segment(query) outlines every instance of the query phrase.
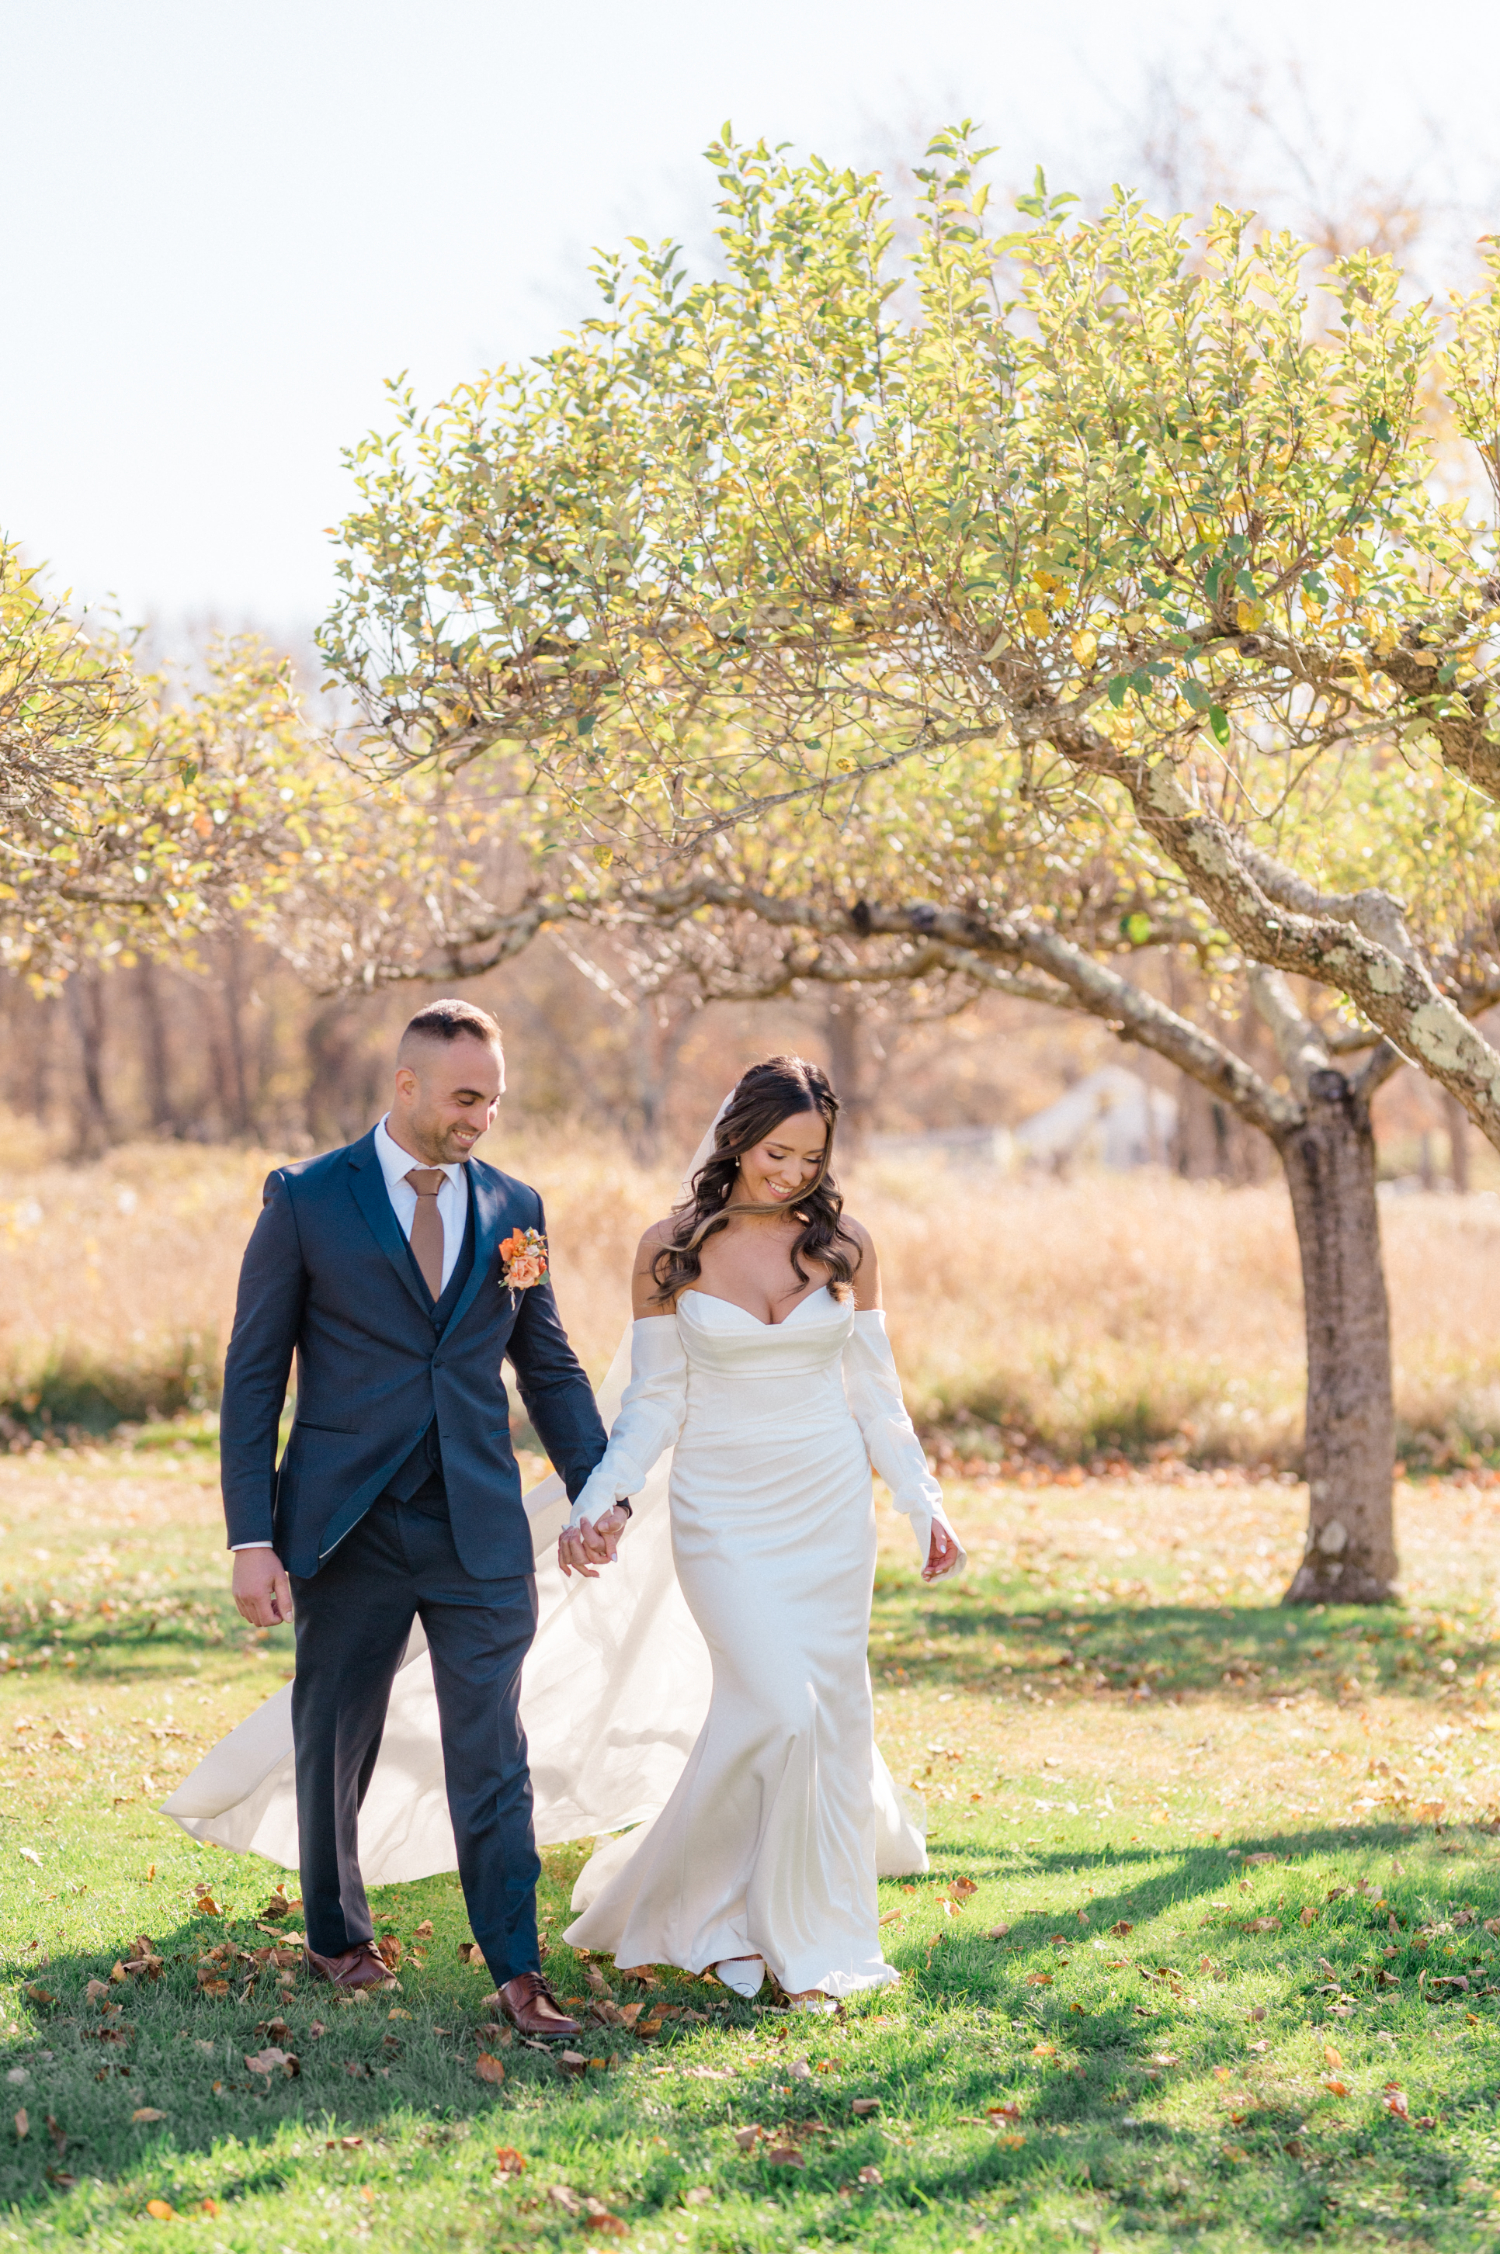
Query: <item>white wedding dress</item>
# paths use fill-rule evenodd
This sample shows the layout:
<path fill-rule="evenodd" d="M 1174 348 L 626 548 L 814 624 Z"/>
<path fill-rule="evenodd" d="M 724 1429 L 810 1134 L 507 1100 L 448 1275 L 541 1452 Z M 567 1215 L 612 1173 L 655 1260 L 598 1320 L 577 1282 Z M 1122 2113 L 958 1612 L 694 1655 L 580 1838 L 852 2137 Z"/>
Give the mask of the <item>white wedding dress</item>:
<path fill-rule="evenodd" d="M 924 1560 L 940 1497 L 903 1407 L 881 1314 L 858 1313 L 820 1289 L 775 1326 L 698 1291 L 683 1295 L 677 1314 L 636 1322 L 598 1396 L 606 1424 L 619 1406 L 610 1449 L 577 1502 L 596 1516 L 614 1489 L 632 1496 L 634 1514 L 615 1563 L 594 1579 L 561 1575 L 555 1544 L 570 1511 L 553 1474 L 525 1496 L 535 1547 L 540 1626 L 524 1674 L 520 1714 L 528 1737 L 537 1843 L 600 1840 L 575 1889 L 569 1939 L 633 1962 L 669 1962 L 697 1972 L 722 1957 L 761 1953 L 785 1987 L 845 1994 L 895 1978 L 880 1956 L 874 1879 L 926 1869 L 921 1810 L 904 1804 L 875 1745 L 866 1646 L 875 1552 L 871 1461 L 909 1515 Z M 418 1623 L 393 1687 L 383 1741 L 360 1817 L 360 1859 L 366 1885 L 406 1881 L 456 1867 L 430 1662 Z M 163 1805 L 190 1835 L 296 1867 L 298 1848 L 288 1683 L 210 1751 Z M 632 1341 L 636 1374 L 620 1403 Z"/>
<path fill-rule="evenodd" d="M 633 1376 L 606 1453 L 573 1507 L 575 1521 L 643 1488 L 658 1454 L 671 1445 L 670 1519 L 677 1578 L 712 1658 L 712 1695 L 703 1725 L 669 1801 L 656 1821 L 595 1853 L 575 1888 L 570 1944 L 613 1953 L 621 1964 L 669 1963 L 697 1973 L 725 1958 L 762 1956 L 786 1990 L 844 1995 L 895 1979 L 880 1949 L 875 1877 L 925 1869 L 925 1850 L 874 1744 L 867 1644 L 877 1541 L 869 1467 L 873 1456 L 916 1521 L 923 1556 L 941 1499 L 901 1403 L 881 1313 L 862 1313 L 819 1288 L 774 1326 L 724 1299 L 688 1289 L 674 1313 L 635 1323 Z"/>

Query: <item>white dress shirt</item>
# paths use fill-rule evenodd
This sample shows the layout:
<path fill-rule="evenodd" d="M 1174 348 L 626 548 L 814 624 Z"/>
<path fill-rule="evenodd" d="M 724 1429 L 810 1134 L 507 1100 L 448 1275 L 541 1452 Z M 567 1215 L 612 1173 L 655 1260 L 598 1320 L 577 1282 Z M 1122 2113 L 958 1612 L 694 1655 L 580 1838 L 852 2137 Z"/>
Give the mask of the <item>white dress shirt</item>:
<path fill-rule="evenodd" d="M 374 1145 L 393 1210 L 409 1243 L 417 1209 L 417 1192 L 403 1177 L 414 1168 L 428 1169 L 428 1162 L 414 1157 L 393 1139 L 383 1118 L 374 1129 Z M 437 1204 L 444 1231 L 442 1287 L 446 1289 L 461 1250 L 467 1221 L 468 1191 L 466 1171 L 462 1163 L 450 1163 L 440 1168 L 445 1178 L 437 1193 Z"/>
<path fill-rule="evenodd" d="M 394 1213 L 409 1244 L 417 1206 L 417 1192 L 404 1178 L 411 1169 L 428 1164 L 402 1149 L 389 1134 L 384 1117 L 374 1129 L 374 1145 Z M 442 1285 L 445 1289 L 458 1258 L 467 1222 L 468 1188 L 466 1172 L 462 1163 L 451 1163 L 440 1168 L 445 1178 L 436 1196 L 444 1234 Z M 236 1549 L 271 1548 L 270 1542 L 253 1542 L 232 1546 Z"/>

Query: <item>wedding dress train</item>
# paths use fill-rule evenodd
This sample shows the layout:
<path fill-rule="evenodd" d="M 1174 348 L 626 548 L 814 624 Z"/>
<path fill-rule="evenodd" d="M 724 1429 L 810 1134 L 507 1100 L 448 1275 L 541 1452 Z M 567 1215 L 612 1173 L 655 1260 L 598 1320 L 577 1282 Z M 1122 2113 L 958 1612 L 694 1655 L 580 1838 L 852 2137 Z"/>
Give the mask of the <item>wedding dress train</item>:
<path fill-rule="evenodd" d="M 524 1498 L 535 1546 L 540 1627 L 525 1669 L 520 1713 L 529 1743 L 538 1844 L 613 1833 L 584 1868 L 579 1899 L 598 1896 L 652 1840 L 658 1860 L 672 1831 L 652 1823 L 672 1799 L 709 1717 L 714 1664 L 674 1567 L 669 1487 L 674 1457 L 666 1451 L 633 1492 L 634 1517 L 616 1563 L 595 1580 L 565 1579 L 556 1562 L 556 1540 L 570 1513 L 561 1481 L 551 1474 Z M 861 1625 L 856 1638 L 853 1608 L 867 1611 L 873 1539 L 868 1468 L 861 1453 L 857 1484 L 849 1408 L 844 1408 L 839 1472 L 860 1565 L 851 1588 L 810 1592 L 787 1619 L 813 1621 L 824 1597 L 839 1659 L 818 1678 L 818 1694 L 851 1698 L 860 1726 L 830 1716 L 817 1756 L 853 1762 L 852 1778 L 834 1783 L 837 1806 L 866 1795 L 857 1820 L 879 1875 L 902 1875 L 926 1868 L 920 1813 L 904 1805 L 872 1740 Z M 367 1886 L 404 1881 L 455 1868 L 431 1669 L 420 1624 L 415 1625 L 393 1688 L 381 1747 L 360 1816 L 360 1857 Z M 213 1747 L 163 1805 L 191 1836 L 297 1867 L 298 1848 L 288 1683 Z M 824 1341 L 826 1413 L 837 1413 L 839 1357 L 833 1326 L 850 1324 L 849 1399 L 868 1396 L 862 1428 L 877 1466 L 894 1485 L 922 1459 L 897 1398 L 880 1409 L 878 1379 L 861 1375 L 853 1331 L 881 1318 L 851 1318 L 821 1293 L 818 1321 L 794 1309 L 796 1324 Z M 770 1619 L 788 1560 L 772 1540 L 753 1545 L 767 1573 L 763 1598 L 746 1577 L 739 1592 L 763 1624 L 768 1679 L 778 1663 L 784 1626 Z M 724 1483 L 752 1477 L 756 1438 L 775 1446 L 789 1405 L 761 1387 L 755 1433 L 742 1437 Z M 630 1361 L 629 1334 L 597 1398 L 606 1426 L 618 1409 Z M 783 1500 L 794 1521 L 812 1528 L 822 1523 L 797 1478 Z M 803 1962 L 802 1926 L 793 1914 L 787 1948 L 771 1959 L 778 1972 Z M 904 1423 L 907 1443 L 901 1466 L 890 1455 Z M 871 1935 L 860 1940 L 860 1964 L 875 1962 Z M 736 1578 L 732 1565 L 717 1583 L 730 1596 Z M 773 1510 L 778 1502 L 764 1478 L 757 1490 Z M 926 1535 L 919 1502 L 915 1524 L 924 1555 Z M 848 1875 L 847 1851 L 828 1866 Z M 810 1812 L 812 1842 L 823 1836 Z"/>

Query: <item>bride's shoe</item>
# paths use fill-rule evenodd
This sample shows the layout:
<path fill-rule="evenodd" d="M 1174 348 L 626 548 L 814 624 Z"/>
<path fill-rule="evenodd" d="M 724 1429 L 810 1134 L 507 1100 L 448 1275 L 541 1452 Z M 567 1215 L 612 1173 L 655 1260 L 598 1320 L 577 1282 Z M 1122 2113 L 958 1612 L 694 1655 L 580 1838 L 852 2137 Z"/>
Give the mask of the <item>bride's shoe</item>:
<path fill-rule="evenodd" d="M 763 1958 L 756 1955 L 722 1960 L 713 1967 L 719 1982 L 745 2000 L 751 2000 L 758 1994 L 764 1981 L 766 1968 Z"/>

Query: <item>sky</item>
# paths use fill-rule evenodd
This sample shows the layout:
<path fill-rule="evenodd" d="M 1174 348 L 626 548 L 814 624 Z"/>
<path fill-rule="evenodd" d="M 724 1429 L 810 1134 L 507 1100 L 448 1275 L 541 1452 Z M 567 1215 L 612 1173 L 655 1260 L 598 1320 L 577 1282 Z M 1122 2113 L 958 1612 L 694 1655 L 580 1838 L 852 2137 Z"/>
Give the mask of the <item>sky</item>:
<path fill-rule="evenodd" d="M 0 116 L 10 209 L 0 306 L 0 526 L 85 607 L 107 603 L 171 632 L 216 621 L 304 640 L 333 594 L 333 527 L 353 498 L 341 451 L 387 417 L 383 382 L 406 372 L 425 402 L 499 361 L 537 354 L 586 307 L 589 249 L 635 233 L 704 242 L 713 185 L 700 151 L 727 119 L 742 137 L 787 140 L 841 163 L 916 151 L 935 125 L 969 114 L 999 146 L 998 177 L 1024 183 L 1036 165 L 1092 192 L 1136 157 L 1162 116 L 1163 84 L 1210 108 L 1213 132 L 1266 194 L 1359 196 L 1362 182 L 1410 177 L 1459 241 L 1500 223 L 1500 140 L 1491 123 L 1500 67 L 1500 7 L 1452 0 L 1418 18 L 1378 0 L 1259 0 L 1252 19 L 1168 0 L 1058 0 L 1047 8 L 1001 0 L 947 0 L 929 13 L 911 0 L 583 0 L 522 8 L 510 0 L 71 0 L 0 0 Z"/>

